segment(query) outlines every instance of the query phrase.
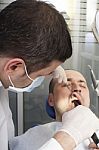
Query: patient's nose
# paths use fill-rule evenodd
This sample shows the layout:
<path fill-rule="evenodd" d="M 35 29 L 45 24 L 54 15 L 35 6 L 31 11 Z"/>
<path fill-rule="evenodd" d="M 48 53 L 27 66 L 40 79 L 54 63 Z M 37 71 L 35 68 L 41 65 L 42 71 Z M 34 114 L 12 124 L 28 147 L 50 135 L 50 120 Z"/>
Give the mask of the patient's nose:
<path fill-rule="evenodd" d="M 81 93 L 81 90 L 80 89 L 76 89 L 74 90 L 73 91 L 73 92 L 77 92 Z"/>
<path fill-rule="evenodd" d="M 76 92 L 81 93 L 81 88 L 78 84 L 74 83 L 73 85 L 72 83 L 72 92 Z"/>

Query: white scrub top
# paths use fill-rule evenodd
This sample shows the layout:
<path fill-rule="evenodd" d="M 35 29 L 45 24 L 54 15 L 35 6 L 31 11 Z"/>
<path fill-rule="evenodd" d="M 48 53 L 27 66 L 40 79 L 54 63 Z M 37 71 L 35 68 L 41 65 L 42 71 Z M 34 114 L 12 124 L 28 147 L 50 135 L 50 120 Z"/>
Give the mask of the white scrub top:
<path fill-rule="evenodd" d="M 14 137 L 10 142 L 10 149 L 13 150 L 54 150 L 52 149 L 59 150 L 63 150 L 60 144 L 53 138 L 52 138 L 55 133 L 60 129 L 62 125 L 61 122 L 53 122 L 49 123 L 42 125 L 37 126 L 30 129 L 24 134 L 20 136 Z M 80 144 L 74 149 L 77 150 L 90 150 L 88 149 L 89 141 L 83 141 L 85 142 Z"/>
<path fill-rule="evenodd" d="M 13 136 L 14 138 L 14 125 L 12 119 L 12 115 L 11 111 L 9 107 L 9 103 L 8 92 L 6 89 L 4 89 L 0 81 L 0 150 L 8 150 L 8 140 L 10 140 Z"/>

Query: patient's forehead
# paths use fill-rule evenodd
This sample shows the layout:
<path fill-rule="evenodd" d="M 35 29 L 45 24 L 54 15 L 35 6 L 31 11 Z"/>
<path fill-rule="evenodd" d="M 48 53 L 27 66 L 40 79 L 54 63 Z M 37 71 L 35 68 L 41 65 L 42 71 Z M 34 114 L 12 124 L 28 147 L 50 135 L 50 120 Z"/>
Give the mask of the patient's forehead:
<path fill-rule="evenodd" d="M 66 70 L 65 73 L 66 71 L 67 80 L 69 78 L 70 79 L 77 80 L 75 81 L 80 80 L 84 80 L 82 81 L 86 82 L 86 80 L 83 75 L 79 72 L 74 70 Z"/>

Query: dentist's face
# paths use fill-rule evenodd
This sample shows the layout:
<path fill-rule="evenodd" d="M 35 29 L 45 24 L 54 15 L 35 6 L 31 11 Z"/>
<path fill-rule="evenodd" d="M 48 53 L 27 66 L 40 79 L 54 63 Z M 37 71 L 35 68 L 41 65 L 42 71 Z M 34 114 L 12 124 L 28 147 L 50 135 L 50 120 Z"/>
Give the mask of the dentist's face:
<path fill-rule="evenodd" d="M 61 115 L 65 112 L 70 110 L 74 108 L 76 104 L 80 104 L 85 106 L 88 107 L 89 107 L 90 102 L 89 93 L 89 92 L 85 78 L 80 73 L 76 71 L 71 70 L 67 70 L 69 71 L 66 71 L 67 81 L 67 85 L 63 83 L 60 84 L 58 83 L 55 84 L 53 92 L 53 105 L 55 109 L 56 113 L 61 114 Z"/>

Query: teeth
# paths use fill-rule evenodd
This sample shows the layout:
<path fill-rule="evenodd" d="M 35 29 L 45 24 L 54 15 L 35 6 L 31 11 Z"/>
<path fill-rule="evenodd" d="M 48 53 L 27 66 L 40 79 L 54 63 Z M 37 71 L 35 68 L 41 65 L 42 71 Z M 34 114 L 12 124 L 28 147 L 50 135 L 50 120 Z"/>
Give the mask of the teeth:
<path fill-rule="evenodd" d="M 72 97 L 71 100 L 71 101 L 78 100 L 76 97 Z"/>

